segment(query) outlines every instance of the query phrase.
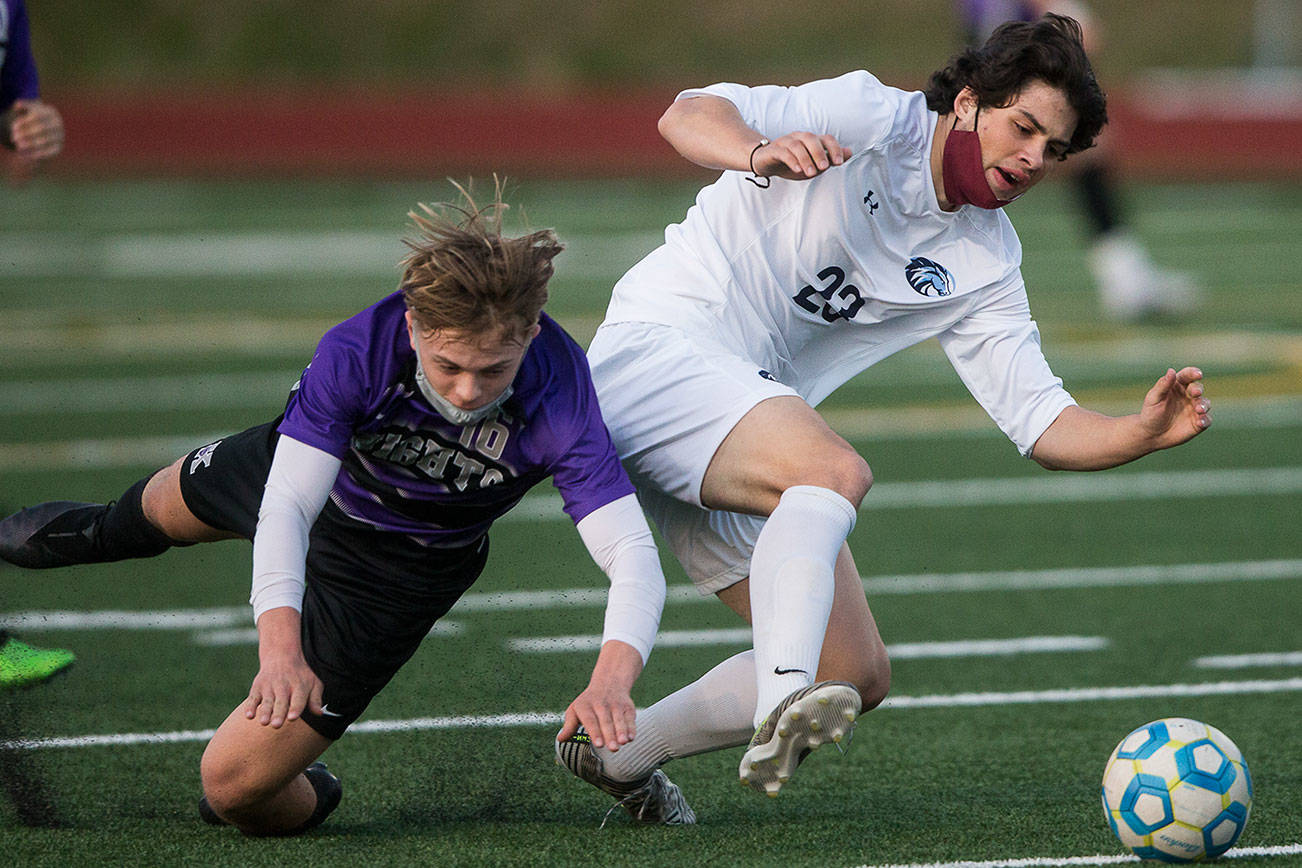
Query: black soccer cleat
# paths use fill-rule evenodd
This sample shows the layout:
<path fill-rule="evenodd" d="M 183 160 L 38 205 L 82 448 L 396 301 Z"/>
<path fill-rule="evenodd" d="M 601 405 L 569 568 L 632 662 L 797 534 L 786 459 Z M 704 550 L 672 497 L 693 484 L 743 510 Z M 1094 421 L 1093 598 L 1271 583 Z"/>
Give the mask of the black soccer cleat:
<path fill-rule="evenodd" d="M 198 813 L 201 820 L 208 825 L 217 826 L 225 826 L 230 824 L 215 813 L 205 795 L 198 801 Z"/>
<path fill-rule="evenodd" d="M 312 814 L 299 826 L 285 833 L 288 836 L 297 835 L 314 828 L 322 823 L 339 806 L 342 796 L 342 786 L 338 777 L 331 773 L 323 762 L 317 761 L 306 767 L 304 773 L 313 788 L 317 798 L 317 804 Z"/>
<path fill-rule="evenodd" d="M 97 503 L 54 501 L 23 509 L 0 521 L 0 557 L 12 564 L 30 569 L 45 569 L 99 561 L 95 537 L 99 518 L 107 512 L 108 506 Z"/>

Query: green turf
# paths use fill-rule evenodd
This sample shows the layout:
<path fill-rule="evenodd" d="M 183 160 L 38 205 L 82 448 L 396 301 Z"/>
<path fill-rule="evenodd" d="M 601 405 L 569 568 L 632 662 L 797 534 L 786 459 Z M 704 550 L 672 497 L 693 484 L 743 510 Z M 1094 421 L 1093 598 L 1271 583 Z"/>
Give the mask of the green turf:
<path fill-rule="evenodd" d="M 1109 751 L 1132 727 L 1171 714 L 1205 719 L 1236 739 L 1252 767 L 1257 799 L 1242 845 L 1280 845 L 1299 841 L 1302 755 L 1298 692 L 1203 697 L 877 711 L 865 718 L 846 757 L 821 751 L 775 802 L 736 786 L 737 750 L 684 760 L 668 767 L 702 819 L 697 829 L 632 829 L 620 815 L 598 831 L 608 800 L 552 765 L 549 726 L 348 735 L 325 757 L 346 782 L 343 806 L 317 833 L 298 841 L 254 841 L 200 825 L 194 814 L 202 743 L 25 750 L 0 778 L 11 792 L 25 779 L 40 786 L 0 799 L 4 861 L 22 865 L 177 864 L 739 865 L 829 866 L 1120 853 L 1098 809 L 1098 785 Z M 0 225 L 0 396 L 0 507 L 53 498 L 109 499 L 152 468 L 150 459 L 68 466 L 53 459 L 71 441 L 165 435 L 193 439 L 269 419 L 322 329 L 393 288 L 393 272 L 265 278 L 122 278 L 89 253 L 126 238 L 331 230 L 399 235 L 410 204 L 450 193 L 434 184 L 56 183 L 41 179 L 8 197 Z M 1051 193 L 1012 209 L 1027 252 L 1025 269 L 1048 357 L 1081 399 L 1131 407 L 1170 361 L 1203 364 L 1217 412 L 1213 430 L 1189 445 L 1111 474 L 1287 467 L 1302 465 L 1298 408 L 1302 297 L 1287 254 L 1302 228 L 1298 191 L 1234 185 L 1214 192 L 1220 223 L 1207 216 L 1208 190 L 1175 186 L 1131 190 L 1137 226 L 1160 261 L 1195 271 L 1208 290 L 1204 308 L 1179 324 L 1113 327 L 1100 322 L 1068 202 Z M 1049 635 L 1101 636 L 1106 649 L 993 658 L 897 660 L 894 696 L 1297 678 L 1296 666 L 1206 671 L 1191 664 L 1200 655 L 1301 650 L 1299 575 L 1271 580 L 1129 587 L 883 594 L 870 600 L 887 644 Z M 865 576 L 1297 559 L 1302 500 L 1295 492 L 1022 505 L 864 509 L 850 542 Z M 257 666 L 254 646 L 198 646 L 194 630 L 26 629 L 27 640 L 76 650 L 77 666 L 48 685 L 0 699 L 0 719 L 8 730 L 38 737 L 201 730 L 214 727 L 242 696 Z M 561 711 L 585 683 L 592 654 L 509 652 L 507 639 L 600 632 L 598 606 L 451 612 L 462 632 L 431 639 L 368 711 L 365 720 Z M 980 418 L 934 342 L 906 352 L 853 381 L 826 406 L 887 484 L 1045 475 Z M 691 203 L 689 186 L 630 182 L 571 184 L 523 180 L 515 190 L 533 225 L 555 225 L 582 263 L 558 274 L 551 309 L 585 341 L 633 250 Z M 34 574 L 0 569 L 0 611 L 241 607 L 248 594 L 248 545 L 234 542 L 174 551 L 154 560 Z M 491 561 L 475 592 L 600 586 L 603 580 L 564 521 L 502 523 L 494 532 Z M 657 649 L 634 695 L 645 705 L 743 646 Z M 666 631 L 739 626 L 719 603 L 670 603 L 662 623 Z M 930 432 L 872 434 L 874 421 L 921 409 L 943 414 Z M 139 378 L 175 377 L 207 397 L 192 408 Z M 24 826 L 44 796 L 58 828 Z M 62 272 L 32 264 L 40 249 L 59 251 Z M 34 387 L 67 404 L 18 406 Z M 202 392 L 207 375 L 222 375 L 236 390 Z"/>

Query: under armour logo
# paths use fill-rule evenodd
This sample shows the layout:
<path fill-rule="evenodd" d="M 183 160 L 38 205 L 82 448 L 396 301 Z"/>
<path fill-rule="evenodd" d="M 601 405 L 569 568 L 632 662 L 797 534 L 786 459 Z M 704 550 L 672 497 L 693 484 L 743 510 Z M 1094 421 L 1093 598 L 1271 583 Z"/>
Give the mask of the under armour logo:
<path fill-rule="evenodd" d="M 874 191 L 870 190 L 867 195 L 864 196 L 863 203 L 869 206 L 869 213 L 871 217 L 879 207 L 879 203 L 874 201 L 873 202 Z"/>
<path fill-rule="evenodd" d="M 219 440 L 196 451 L 190 465 L 189 472 L 191 474 L 195 473 L 200 466 L 209 467 L 211 463 L 213 453 L 217 447 L 223 441 Z"/>

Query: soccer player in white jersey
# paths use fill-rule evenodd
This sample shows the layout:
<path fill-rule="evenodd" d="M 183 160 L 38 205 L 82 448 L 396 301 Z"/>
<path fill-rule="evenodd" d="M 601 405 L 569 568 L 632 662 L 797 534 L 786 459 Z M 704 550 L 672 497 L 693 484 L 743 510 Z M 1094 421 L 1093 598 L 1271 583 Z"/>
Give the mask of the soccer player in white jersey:
<path fill-rule="evenodd" d="M 1189 440 L 1211 424 L 1199 369 L 1168 369 L 1148 391 L 1137 414 L 1114 418 L 1078 407 L 1044 360 L 1020 270 L 1020 243 L 1001 206 L 1028 191 L 1062 158 L 1089 147 L 1106 120 L 1106 107 L 1072 19 L 1050 15 L 1033 23 L 1010 23 L 933 75 L 925 93 L 897 91 L 863 71 L 796 87 L 721 85 L 683 92 L 659 121 L 662 134 L 687 160 L 724 171 L 654 251 L 621 278 L 588 354 L 604 415 L 645 508 L 702 593 L 713 593 L 753 625 L 754 649 L 729 658 L 694 682 L 637 714 L 637 738 L 616 753 L 574 742 L 572 725 L 558 733 L 558 761 L 605 790 L 678 757 L 751 742 L 738 769 L 743 782 L 774 796 L 810 749 L 847 736 L 856 716 L 885 699 L 890 666 L 846 541 L 873 480 L 869 465 L 812 409 L 844 381 L 900 349 L 935 336 L 963 382 L 1020 451 L 1050 469 L 1101 470 Z"/>

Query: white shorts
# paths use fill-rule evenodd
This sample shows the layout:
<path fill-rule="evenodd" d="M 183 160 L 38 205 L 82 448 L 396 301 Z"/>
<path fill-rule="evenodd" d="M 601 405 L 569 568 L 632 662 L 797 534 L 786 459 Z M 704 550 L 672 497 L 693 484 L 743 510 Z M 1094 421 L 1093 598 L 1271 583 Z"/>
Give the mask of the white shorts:
<path fill-rule="evenodd" d="M 702 594 L 711 594 L 748 576 L 751 550 L 765 518 L 709 509 L 701 505 L 700 493 L 704 475 L 718 447 L 741 418 L 760 402 L 776 396 L 799 396 L 795 390 L 775 380 L 753 362 L 703 338 L 669 326 L 636 322 L 617 322 L 600 327 L 587 353 L 603 416 L 644 509 Z"/>

